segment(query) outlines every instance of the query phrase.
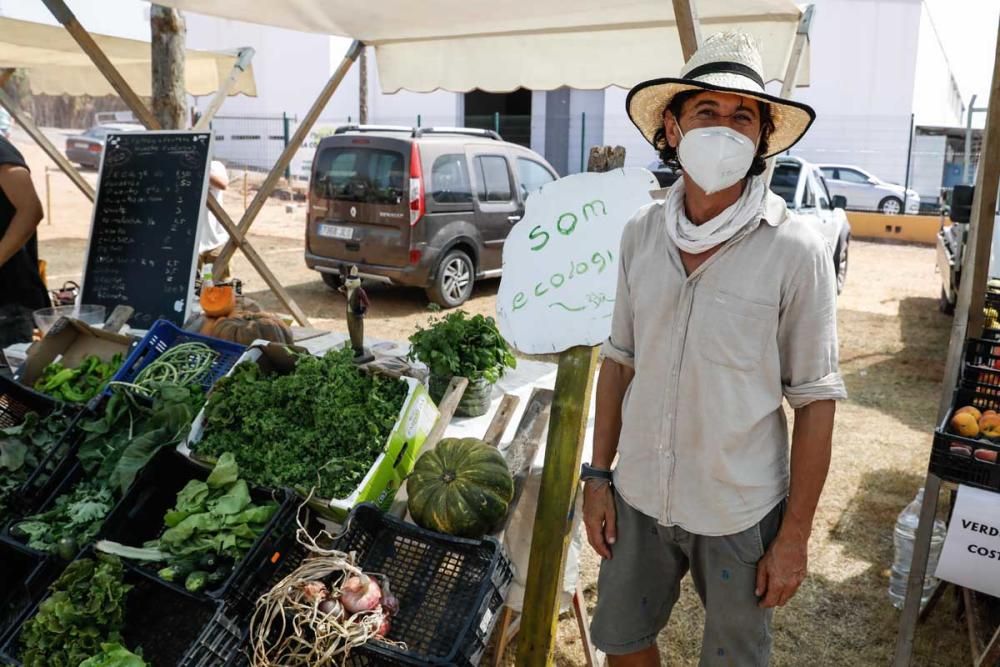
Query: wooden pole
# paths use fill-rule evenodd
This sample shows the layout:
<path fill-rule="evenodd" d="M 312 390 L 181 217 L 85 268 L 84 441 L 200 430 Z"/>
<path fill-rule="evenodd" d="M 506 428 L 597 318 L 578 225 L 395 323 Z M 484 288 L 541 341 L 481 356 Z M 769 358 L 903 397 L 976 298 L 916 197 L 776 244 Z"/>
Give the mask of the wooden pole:
<path fill-rule="evenodd" d="M 368 110 L 368 75 L 367 48 L 362 48 L 358 58 L 359 68 L 359 124 L 363 125 L 369 123 Z"/>
<path fill-rule="evenodd" d="M 152 111 L 164 129 L 183 129 L 189 126 L 186 110 L 185 73 L 186 57 L 185 44 L 186 28 L 183 16 L 179 10 L 152 3 L 150 7 L 151 50 Z"/>
<path fill-rule="evenodd" d="M 560 353 L 541 483 L 530 551 L 517 660 L 518 667 L 544 667 L 552 662 L 567 550 L 571 536 L 572 516 L 579 484 L 579 472 L 599 349 L 579 346 Z M 591 149 L 588 171 L 605 171 L 623 166 L 625 152 L 623 148 L 597 147 Z"/>
<path fill-rule="evenodd" d="M 78 22 L 63 0 L 42 0 L 53 15 L 63 25 L 140 121 L 150 130 L 161 129 L 158 120 L 125 80 L 85 29 Z M 230 244 L 238 245 L 252 265 L 301 326 L 309 326 L 308 318 L 288 292 L 280 283 L 263 260 L 214 197 L 207 197 L 207 208 L 215 216 L 230 235 Z"/>
<path fill-rule="evenodd" d="M 238 225 L 239 236 L 244 236 L 247 232 L 297 151 L 301 146 L 333 94 L 363 49 L 362 43 L 355 40 L 350 46 L 340 64 L 323 89 L 287 144 L 284 150 L 258 190 Z M 226 267 L 235 249 L 235 237 L 231 235 L 230 239 L 224 246 L 215 262 L 216 267 Z"/>
<path fill-rule="evenodd" d="M 690 59 L 702 41 L 700 25 L 694 0 L 672 0 L 675 18 L 685 62 Z"/>
<path fill-rule="evenodd" d="M 814 13 L 814 5 L 807 5 L 803 11 L 796 33 L 791 46 L 780 93 L 780 97 L 787 99 L 792 96 L 795 86 L 802 57 L 808 41 L 809 32 Z M 776 158 L 772 157 L 767 162 L 767 169 L 765 175 L 765 183 L 770 184 L 775 164 Z"/>
<path fill-rule="evenodd" d="M 57 147 L 53 145 L 31 118 L 20 109 L 13 99 L 0 88 L 0 105 L 8 111 L 18 124 L 70 179 L 89 200 L 94 201 L 96 194 L 93 188 L 82 176 Z"/>
<path fill-rule="evenodd" d="M 46 209 L 45 213 L 47 224 L 52 225 L 51 200 L 51 169 L 46 165 L 45 170 L 46 198 Z"/>
<path fill-rule="evenodd" d="M 968 246 L 973 252 L 966 252 L 952 330 L 937 423 L 947 415 L 960 368 L 962 352 L 967 335 L 980 336 L 982 330 L 984 297 L 993 235 L 994 219 L 1000 173 L 1000 38 L 996 46 L 993 75 L 970 222 Z M 893 667 L 908 667 L 911 662 L 917 622 L 929 555 L 934 519 L 939 499 L 941 478 L 928 472 L 919 524 L 914 544 L 906 597 L 902 611 Z"/>
<path fill-rule="evenodd" d="M 256 51 L 251 46 L 239 49 L 236 60 L 227 78 L 216 92 L 205 111 L 193 128 L 195 130 L 207 130 L 212 120 L 224 102 L 229 93 L 239 78 L 249 66 Z"/>

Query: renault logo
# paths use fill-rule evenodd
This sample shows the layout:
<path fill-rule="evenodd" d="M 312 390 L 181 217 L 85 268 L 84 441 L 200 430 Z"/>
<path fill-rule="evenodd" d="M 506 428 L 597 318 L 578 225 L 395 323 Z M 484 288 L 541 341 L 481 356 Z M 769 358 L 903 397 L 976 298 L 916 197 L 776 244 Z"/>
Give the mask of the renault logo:
<path fill-rule="evenodd" d="M 356 217 L 357 211 L 356 207 L 352 206 L 350 209 L 350 214 L 352 218 Z"/>

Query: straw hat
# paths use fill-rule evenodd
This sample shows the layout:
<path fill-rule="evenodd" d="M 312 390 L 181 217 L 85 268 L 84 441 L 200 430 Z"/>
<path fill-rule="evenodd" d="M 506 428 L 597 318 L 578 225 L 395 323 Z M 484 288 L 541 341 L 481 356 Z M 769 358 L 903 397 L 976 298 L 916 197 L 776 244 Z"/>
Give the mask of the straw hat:
<path fill-rule="evenodd" d="M 781 153 L 799 141 L 815 118 L 815 111 L 805 104 L 769 95 L 765 91 L 761 55 L 751 36 L 741 31 L 713 34 L 700 47 L 682 69 L 680 78 L 661 78 L 642 82 L 631 89 L 626 100 L 627 114 L 648 141 L 655 146 L 653 138 L 658 129 L 663 126 L 663 117 L 667 106 L 675 94 L 685 91 L 701 90 L 735 94 L 755 99 L 769 105 L 775 128 L 770 136 L 767 157 Z"/>

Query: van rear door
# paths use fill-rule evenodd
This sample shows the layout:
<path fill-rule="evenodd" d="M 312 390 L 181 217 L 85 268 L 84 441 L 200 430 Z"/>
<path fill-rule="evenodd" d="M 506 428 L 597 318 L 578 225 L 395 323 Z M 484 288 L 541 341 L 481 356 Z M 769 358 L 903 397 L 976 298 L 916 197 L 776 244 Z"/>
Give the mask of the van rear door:
<path fill-rule="evenodd" d="M 390 138 L 346 135 L 321 144 L 314 159 L 311 187 L 307 235 L 308 246 L 313 254 L 361 264 L 398 267 L 408 264 L 410 244 L 408 169 L 410 146 L 408 142 Z"/>

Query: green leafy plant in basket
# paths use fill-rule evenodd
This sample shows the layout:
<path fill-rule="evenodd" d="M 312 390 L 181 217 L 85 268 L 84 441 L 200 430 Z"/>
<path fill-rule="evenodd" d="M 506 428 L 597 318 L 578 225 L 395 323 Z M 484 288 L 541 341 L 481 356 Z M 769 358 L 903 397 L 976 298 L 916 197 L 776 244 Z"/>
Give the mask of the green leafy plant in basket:
<path fill-rule="evenodd" d="M 501 335 L 493 318 L 480 315 L 471 316 L 463 310 L 455 310 L 442 317 L 431 319 L 428 328 L 420 328 L 408 339 L 411 345 L 409 359 L 422 361 L 430 370 L 429 389 L 434 401 L 440 401 L 452 377 L 466 377 L 470 383 L 456 412 L 459 416 L 480 416 L 488 410 L 493 386 L 508 369 L 516 367 L 516 360 L 510 347 Z"/>

